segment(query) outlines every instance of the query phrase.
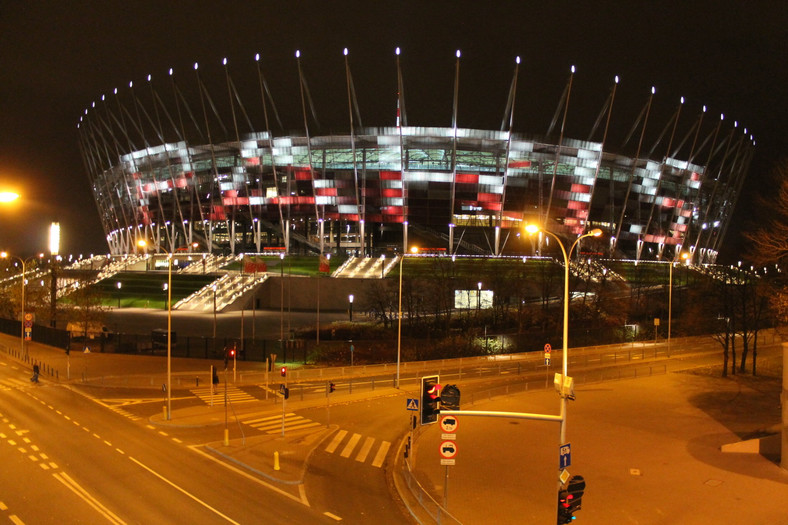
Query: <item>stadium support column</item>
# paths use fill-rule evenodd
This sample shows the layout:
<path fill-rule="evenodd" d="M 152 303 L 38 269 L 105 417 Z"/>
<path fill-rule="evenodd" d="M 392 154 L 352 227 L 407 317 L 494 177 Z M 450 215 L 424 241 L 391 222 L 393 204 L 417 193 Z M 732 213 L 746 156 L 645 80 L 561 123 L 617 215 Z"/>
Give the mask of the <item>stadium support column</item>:
<path fill-rule="evenodd" d="M 448 239 L 448 244 L 449 254 L 453 255 L 454 253 L 454 230 L 455 224 L 453 223 L 449 223 L 448 228 L 449 232 Z"/>
<path fill-rule="evenodd" d="M 499 257 L 500 253 L 500 226 L 496 224 L 495 229 L 495 234 L 494 255 Z"/>
<path fill-rule="evenodd" d="M 402 254 L 407 253 L 408 249 L 408 221 L 404 221 L 403 224 L 403 239 Z"/>

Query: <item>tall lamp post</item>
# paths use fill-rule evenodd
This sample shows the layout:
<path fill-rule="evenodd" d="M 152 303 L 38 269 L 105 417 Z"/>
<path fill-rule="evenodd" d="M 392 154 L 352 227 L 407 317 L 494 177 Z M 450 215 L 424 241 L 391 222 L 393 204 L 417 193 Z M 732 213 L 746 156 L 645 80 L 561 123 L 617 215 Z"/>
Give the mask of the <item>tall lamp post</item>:
<path fill-rule="evenodd" d="M 578 237 L 570 247 L 567 252 L 560 238 L 548 230 L 541 229 L 535 225 L 528 225 L 525 230 L 532 235 L 541 231 L 553 237 L 557 242 L 561 249 L 565 265 L 564 278 L 563 319 L 562 356 L 562 383 L 568 374 L 568 341 L 569 307 L 570 259 L 573 250 L 580 240 L 587 237 L 598 237 L 603 234 L 601 229 L 595 229 Z M 566 421 L 567 395 L 561 391 L 560 426 L 560 437 L 559 446 L 563 445 L 566 441 Z"/>
<path fill-rule="evenodd" d="M 354 296 L 355 295 L 351 294 L 348 296 L 349 306 L 349 322 L 351 322 L 352 324 L 353 318 L 353 308 Z"/>
<path fill-rule="evenodd" d="M 396 379 L 396 383 L 395 388 L 400 389 L 400 374 L 401 352 L 401 337 L 402 315 L 402 292 L 403 270 L 403 265 L 406 255 L 404 252 L 400 259 L 399 268 L 399 280 L 398 303 L 398 321 L 397 344 L 397 356 Z M 413 255 L 418 254 L 418 247 L 413 246 L 410 250 Z"/>
<path fill-rule="evenodd" d="M 31 257 L 27 259 L 11 255 L 4 251 L 0 253 L 0 258 L 14 259 L 20 262 L 22 267 L 21 280 L 21 304 L 20 323 L 21 327 L 20 334 L 20 349 L 24 354 L 25 348 L 25 340 L 24 336 L 25 332 L 25 321 L 24 317 L 25 313 L 26 278 L 26 268 L 28 263 L 38 258 L 40 261 L 44 256 L 43 252 L 36 257 Z"/>
<path fill-rule="evenodd" d="M 671 354 L 671 335 L 672 313 L 672 302 L 673 280 L 673 268 L 676 262 L 671 260 L 669 268 L 669 297 L 668 320 L 667 343 L 667 353 L 669 357 Z M 679 255 L 680 260 L 687 260 L 690 254 L 684 252 Z"/>

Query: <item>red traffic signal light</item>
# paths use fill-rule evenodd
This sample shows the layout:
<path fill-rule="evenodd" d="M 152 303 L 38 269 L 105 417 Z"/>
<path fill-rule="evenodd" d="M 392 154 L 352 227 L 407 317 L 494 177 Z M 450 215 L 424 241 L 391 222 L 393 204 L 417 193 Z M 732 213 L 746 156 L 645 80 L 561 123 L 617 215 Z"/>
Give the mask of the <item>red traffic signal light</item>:
<path fill-rule="evenodd" d="M 329 385 L 329 393 L 333 393 L 335 390 L 335 384 L 332 382 L 330 382 Z"/>
<path fill-rule="evenodd" d="M 236 349 L 234 348 L 230 348 L 229 351 L 229 356 L 231 357 L 235 357 L 236 353 Z"/>
<path fill-rule="evenodd" d="M 286 377 L 287 373 L 287 368 L 286 366 L 282 366 L 280 370 L 280 374 L 282 377 Z"/>

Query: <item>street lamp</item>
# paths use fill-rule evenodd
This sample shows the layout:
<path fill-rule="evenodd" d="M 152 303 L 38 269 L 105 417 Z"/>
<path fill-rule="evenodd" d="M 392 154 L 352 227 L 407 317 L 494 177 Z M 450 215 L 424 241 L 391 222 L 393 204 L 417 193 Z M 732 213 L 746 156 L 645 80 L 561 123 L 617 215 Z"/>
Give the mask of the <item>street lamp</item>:
<path fill-rule="evenodd" d="M 481 292 L 482 286 L 482 282 L 477 282 L 477 290 L 478 288 L 477 295 L 477 316 L 478 316 L 480 309 Z"/>
<path fill-rule="evenodd" d="M 354 296 L 355 295 L 351 294 L 348 296 L 349 306 L 349 320 L 352 324 L 353 318 L 353 308 Z"/>
<path fill-rule="evenodd" d="M 673 279 L 673 268 L 676 262 L 671 260 L 669 268 L 669 302 L 668 321 L 667 344 L 667 353 L 669 357 L 671 353 L 671 335 L 672 313 L 672 301 Z M 684 252 L 679 255 L 679 258 L 683 260 L 687 260 L 690 254 Z"/>
<path fill-rule="evenodd" d="M 20 257 L 11 255 L 4 251 L 0 253 L 0 258 L 4 258 L 15 259 L 20 262 L 22 266 L 21 281 L 21 304 L 20 323 L 21 327 L 20 336 L 20 349 L 24 354 L 25 347 L 24 343 L 25 339 L 24 335 L 25 333 L 25 302 L 26 280 L 25 276 L 27 263 L 31 262 L 37 258 L 35 257 L 31 257 L 27 259 L 24 259 Z M 43 258 L 44 254 L 42 253 L 37 256 L 39 260 Z"/>
<path fill-rule="evenodd" d="M 8 191 L 2 191 L 4 192 L 0 192 L 0 203 L 7 203 L 12 202 L 19 198 L 19 196 L 17 193 Z"/>
<path fill-rule="evenodd" d="M 397 356 L 396 379 L 396 388 L 399 389 L 400 385 L 400 374 L 401 352 L 401 337 L 402 315 L 402 291 L 403 269 L 403 265 L 406 255 L 405 253 L 400 257 L 399 270 L 399 280 L 398 303 L 398 321 L 397 344 Z M 415 245 L 409 250 L 413 255 L 417 254 L 419 249 Z"/>
<path fill-rule="evenodd" d="M 118 291 L 118 300 L 117 307 L 120 308 L 121 304 L 121 294 L 122 282 L 118 281 L 117 280 L 116 284 Z"/>
<path fill-rule="evenodd" d="M 541 229 L 535 225 L 528 225 L 525 230 L 532 235 L 541 231 L 553 237 L 557 242 L 561 249 L 565 265 L 563 309 L 563 330 L 562 353 L 562 384 L 568 374 L 568 336 L 569 314 L 569 296 L 570 258 L 573 250 L 580 240 L 587 237 L 598 237 L 603 234 L 601 229 L 595 229 L 578 237 L 567 252 L 560 238 L 548 230 Z M 560 437 L 559 446 L 563 445 L 566 441 L 566 420 L 567 396 L 563 391 L 559 393 L 561 398 L 560 421 Z"/>

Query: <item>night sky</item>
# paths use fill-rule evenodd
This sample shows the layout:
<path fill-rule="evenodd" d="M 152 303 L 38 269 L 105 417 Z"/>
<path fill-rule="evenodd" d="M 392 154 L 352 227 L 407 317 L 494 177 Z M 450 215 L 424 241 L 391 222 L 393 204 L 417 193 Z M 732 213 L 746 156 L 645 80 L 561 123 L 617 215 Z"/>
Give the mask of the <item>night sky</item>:
<path fill-rule="evenodd" d="M 114 89 L 145 83 L 148 73 L 164 82 L 171 66 L 180 85 L 195 86 L 193 63 L 197 61 L 215 99 L 227 99 L 221 60 L 226 57 L 235 83 L 257 89 L 253 55 L 258 52 L 286 131 L 302 128 L 295 50 L 299 51 L 321 128 L 309 130 L 313 134 L 347 131 L 348 125 L 343 49 L 347 47 L 364 126 L 394 126 L 396 99 L 395 47 L 400 46 L 409 126 L 451 126 L 455 50 L 461 50 L 458 126 L 467 128 L 500 129 L 516 55 L 521 57 L 514 130 L 526 134 L 545 134 L 573 64 L 577 67 L 567 123 L 567 137 L 585 140 L 617 74 L 621 77 L 612 119 L 611 145 L 628 133 L 653 84 L 656 88 L 654 128 L 662 128 L 684 95 L 683 123 L 685 132 L 705 104 L 717 119 L 721 112 L 755 135 L 757 146 L 746 189 L 737 208 L 735 229 L 745 228 L 758 194 L 768 195 L 767 175 L 776 160 L 788 152 L 788 65 L 788 4 L 784 1 L 609 1 L 605 2 L 453 1 L 186 1 L 0 1 L 0 188 L 14 187 L 23 197 L 14 207 L 0 209 L 0 248 L 25 257 L 46 249 L 48 223 L 57 219 L 63 229 L 62 253 L 105 253 L 107 249 L 78 145 L 77 122 L 84 109 Z M 722 256 L 735 260 L 740 246 L 738 231 L 731 230 Z M 253 115 L 259 113 L 259 98 L 244 100 Z"/>

